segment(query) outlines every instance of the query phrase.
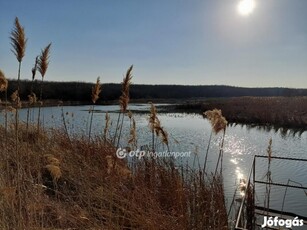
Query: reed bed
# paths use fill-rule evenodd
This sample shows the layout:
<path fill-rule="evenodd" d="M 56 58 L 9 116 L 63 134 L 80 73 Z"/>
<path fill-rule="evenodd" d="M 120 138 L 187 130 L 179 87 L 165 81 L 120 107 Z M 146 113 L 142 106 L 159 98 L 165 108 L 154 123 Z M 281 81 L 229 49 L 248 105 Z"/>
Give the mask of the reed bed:
<path fill-rule="evenodd" d="M 210 99 L 202 100 L 180 104 L 172 108 L 176 111 L 195 112 L 203 112 L 209 110 L 218 109 L 222 110 L 229 123 L 234 123 L 265 126 L 273 126 L 277 128 L 283 128 L 307 130 L 307 96 L 298 96 L 296 97 L 238 97 L 232 98 Z"/>
<path fill-rule="evenodd" d="M 249 124 L 272 125 L 289 128 L 307 129 L 307 97 L 244 97 L 240 98 L 234 98 L 230 99 L 225 103 L 220 103 L 212 104 L 211 106 L 204 104 L 202 108 L 204 110 L 208 109 L 212 106 L 220 108 L 226 116 L 229 121 L 236 122 L 245 123 Z"/>
<path fill-rule="evenodd" d="M 28 127 L 28 134 L 25 124 L 20 124 L 18 133 L 19 159 L 15 156 L 15 133 L 14 126 L 10 126 L 7 135 L 4 128 L 0 126 L 0 136 L 3 141 L 7 136 L 7 143 L 0 141 L 0 146 L 3 150 L 0 154 L 3 160 L 0 165 L 1 169 L 0 182 L 0 229 L 135 229 L 227 229 L 227 215 L 225 210 L 222 177 L 209 177 L 205 180 L 201 173 L 186 167 L 173 168 L 169 162 L 156 159 L 145 158 L 136 161 L 133 167 L 128 167 L 126 162 L 115 157 L 116 148 L 97 135 L 89 142 L 87 137 L 76 137 L 69 140 L 64 130 L 49 130 L 38 133 L 35 126 Z M 21 174 L 20 178 L 16 175 L 18 163 Z M 16 191 L 19 184 L 20 192 Z"/>

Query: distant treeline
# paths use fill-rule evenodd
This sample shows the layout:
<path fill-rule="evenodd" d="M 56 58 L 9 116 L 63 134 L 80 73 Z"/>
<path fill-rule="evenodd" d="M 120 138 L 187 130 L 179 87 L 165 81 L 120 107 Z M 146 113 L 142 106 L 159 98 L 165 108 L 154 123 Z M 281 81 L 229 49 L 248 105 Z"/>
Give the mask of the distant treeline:
<path fill-rule="evenodd" d="M 131 99 L 177 99 L 200 98 L 236 97 L 245 96 L 294 96 L 307 96 L 307 89 L 279 88 L 250 88 L 227 86 L 220 85 L 200 86 L 167 85 L 151 85 L 131 84 L 130 95 Z M 43 82 L 43 99 L 70 101 L 91 102 L 91 91 L 94 84 L 81 82 Z M 104 101 L 117 100 L 121 94 L 121 85 L 109 83 L 110 84 L 102 84 L 102 90 L 101 97 L 98 103 L 100 103 Z M 31 88 L 31 81 L 25 80 L 21 81 L 20 90 L 20 95 L 22 100 L 26 100 Z M 17 89 L 17 80 L 10 80 L 9 83 L 8 95 L 11 95 L 13 91 Z M 39 94 L 41 82 L 36 80 L 33 84 L 33 90 L 38 97 Z"/>

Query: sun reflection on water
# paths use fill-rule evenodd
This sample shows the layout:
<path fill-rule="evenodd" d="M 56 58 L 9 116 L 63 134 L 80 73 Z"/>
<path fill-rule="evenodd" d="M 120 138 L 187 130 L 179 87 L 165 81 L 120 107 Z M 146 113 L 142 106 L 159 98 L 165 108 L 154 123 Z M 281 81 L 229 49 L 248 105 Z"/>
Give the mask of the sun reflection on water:
<path fill-rule="evenodd" d="M 244 162 L 244 158 L 245 159 L 244 155 L 249 155 L 254 152 L 254 148 L 249 145 L 248 144 L 244 138 L 239 138 L 235 135 L 229 135 L 226 140 L 225 143 L 224 153 L 229 155 L 230 157 L 229 161 L 234 165 L 235 171 L 235 175 L 237 180 L 238 186 L 238 190 L 241 197 L 245 196 L 246 187 L 247 185 L 246 180 L 246 176 L 244 171 L 245 170 L 240 167 Z"/>
<path fill-rule="evenodd" d="M 236 158 L 232 158 L 234 159 L 230 159 L 230 163 L 231 162 L 236 165 L 239 163 L 238 159 Z"/>

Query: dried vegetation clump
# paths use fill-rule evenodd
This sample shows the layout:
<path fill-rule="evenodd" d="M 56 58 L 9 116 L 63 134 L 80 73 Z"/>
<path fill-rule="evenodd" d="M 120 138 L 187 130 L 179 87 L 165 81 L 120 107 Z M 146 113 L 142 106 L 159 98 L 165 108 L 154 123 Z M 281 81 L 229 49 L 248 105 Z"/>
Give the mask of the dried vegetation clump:
<path fill-rule="evenodd" d="M 29 126 L 27 130 L 25 125 L 19 124 L 18 149 L 19 156 L 16 156 L 15 134 L 14 125 L 7 131 L 0 126 L 1 146 L 2 150 L 0 154 L 2 159 L 0 166 L 2 172 L 0 176 L 0 229 L 130 229 L 210 229 L 210 225 L 216 227 L 211 229 L 227 229 L 227 215 L 225 209 L 223 188 L 221 178 L 217 177 L 206 180 L 198 173 L 188 168 L 173 168 L 169 162 L 156 159 L 148 159 L 138 160 L 130 167 L 126 162 L 115 157 L 116 149 L 102 138 L 96 137 L 90 142 L 84 137 L 68 139 L 64 131 L 58 130 L 49 130 L 37 133 L 36 127 Z M 184 170 L 185 175 L 181 176 Z"/>
<path fill-rule="evenodd" d="M 5 76 L 3 72 L 0 70 L 0 92 L 6 91 L 8 86 L 8 81 Z"/>
<path fill-rule="evenodd" d="M 213 130 L 216 134 L 223 130 L 225 130 L 227 125 L 227 120 L 223 116 L 221 110 L 213 109 L 215 110 L 209 110 L 204 113 L 204 114 L 209 120 L 211 124 Z"/>

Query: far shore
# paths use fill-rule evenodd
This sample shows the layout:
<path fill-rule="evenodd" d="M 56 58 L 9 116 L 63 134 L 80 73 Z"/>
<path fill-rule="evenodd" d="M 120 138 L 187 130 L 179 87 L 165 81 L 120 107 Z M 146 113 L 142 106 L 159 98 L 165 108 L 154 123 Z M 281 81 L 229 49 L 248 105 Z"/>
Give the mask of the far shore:
<path fill-rule="evenodd" d="M 188 101 L 173 105 L 167 106 L 163 106 L 164 110 L 175 112 L 191 112 L 203 114 L 205 111 L 215 109 L 220 109 L 229 123 L 244 124 L 255 126 L 272 126 L 276 128 L 284 128 L 298 130 L 307 130 L 307 97 L 236 97 L 232 98 L 222 98 Z"/>
<path fill-rule="evenodd" d="M 300 130 L 307 130 L 307 97 L 233 97 L 229 98 L 206 98 L 174 99 L 131 99 L 129 103 L 147 103 L 151 102 L 155 104 L 163 104 L 157 106 L 159 111 L 167 113 L 181 112 L 188 113 L 196 113 L 203 114 L 204 111 L 215 109 L 221 109 L 223 114 L 230 123 L 244 124 L 266 126 L 270 126 L 293 129 Z M 91 101 L 71 101 L 49 100 L 44 100 L 42 107 L 67 106 L 74 106 L 91 105 Z M 108 101 L 99 101 L 96 105 L 118 105 L 118 100 Z M 5 104 L 3 101 L 0 106 L 1 110 L 5 108 Z M 23 101 L 23 107 L 28 107 L 28 103 Z M 34 105 L 30 107 L 39 107 L 38 102 Z M 10 102 L 7 106 L 11 106 Z"/>

